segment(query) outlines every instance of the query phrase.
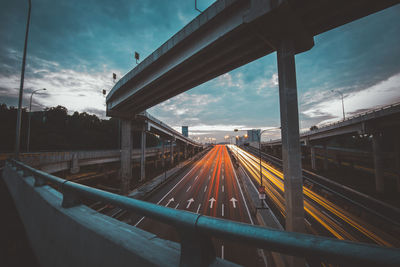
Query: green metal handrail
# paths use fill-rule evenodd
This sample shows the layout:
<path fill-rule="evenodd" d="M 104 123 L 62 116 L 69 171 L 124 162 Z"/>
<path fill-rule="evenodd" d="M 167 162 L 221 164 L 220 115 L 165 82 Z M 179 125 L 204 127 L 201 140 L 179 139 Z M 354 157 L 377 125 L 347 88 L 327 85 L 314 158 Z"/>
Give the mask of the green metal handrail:
<path fill-rule="evenodd" d="M 7 162 L 22 170 L 25 176 L 33 176 L 35 180 L 35 186 L 42 186 L 48 183 L 54 184 L 58 186 L 63 195 L 62 207 L 67 208 L 80 204 L 81 198 L 85 198 L 108 203 L 173 226 L 179 232 L 181 243 L 181 266 L 205 266 L 211 264 L 216 258 L 212 243 L 211 237 L 238 242 L 260 248 L 306 258 L 317 259 L 326 262 L 344 264 L 386 266 L 400 266 L 400 248 L 388 248 L 370 244 L 353 242 L 299 233 L 282 231 L 202 215 L 161 206 L 147 202 L 108 192 L 72 182 L 35 169 L 21 162 L 15 160 L 11 160 Z"/>

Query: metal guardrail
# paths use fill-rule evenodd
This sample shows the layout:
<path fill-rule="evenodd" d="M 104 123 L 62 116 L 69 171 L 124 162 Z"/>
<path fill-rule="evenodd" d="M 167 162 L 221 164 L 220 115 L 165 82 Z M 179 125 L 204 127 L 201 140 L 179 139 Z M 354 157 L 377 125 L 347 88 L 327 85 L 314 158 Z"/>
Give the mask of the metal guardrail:
<path fill-rule="evenodd" d="M 387 248 L 369 244 L 346 241 L 299 233 L 282 231 L 216 218 L 190 212 L 173 209 L 111 193 L 62 179 L 31 167 L 16 160 L 6 162 L 23 171 L 23 176 L 33 176 L 35 181 L 34 186 L 42 186 L 50 183 L 58 186 L 63 196 L 62 207 L 69 208 L 80 204 L 82 198 L 105 202 L 173 226 L 180 235 L 181 247 L 181 253 L 180 266 L 206 266 L 212 263 L 216 258 L 212 243 L 212 237 L 225 240 L 234 241 L 260 248 L 315 260 L 334 263 L 344 264 L 384 266 L 400 266 L 400 248 Z"/>

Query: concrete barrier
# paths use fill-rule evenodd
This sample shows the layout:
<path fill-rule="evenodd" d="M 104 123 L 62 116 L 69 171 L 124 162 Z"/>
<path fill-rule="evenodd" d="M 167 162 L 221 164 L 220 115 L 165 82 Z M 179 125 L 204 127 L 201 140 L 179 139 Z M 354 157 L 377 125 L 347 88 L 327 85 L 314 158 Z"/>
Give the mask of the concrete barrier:
<path fill-rule="evenodd" d="M 6 165 L 3 171 L 3 177 L 12 196 L 27 233 L 29 241 L 41 266 L 150 266 L 178 266 L 180 257 L 180 245 L 170 241 L 160 239 L 155 235 L 126 224 L 101 214 L 83 205 L 66 209 L 61 207 L 62 199 L 62 194 L 49 186 L 34 187 L 34 177 L 23 177 L 21 172 L 17 172 L 15 168 Z"/>

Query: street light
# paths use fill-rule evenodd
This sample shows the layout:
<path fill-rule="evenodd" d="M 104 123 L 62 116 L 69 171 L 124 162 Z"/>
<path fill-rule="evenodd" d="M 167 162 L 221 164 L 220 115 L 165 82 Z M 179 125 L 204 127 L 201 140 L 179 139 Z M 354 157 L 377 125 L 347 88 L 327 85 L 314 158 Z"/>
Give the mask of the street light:
<path fill-rule="evenodd" d="M 263 133 L 272 130 L 281 129 L 281 127 L 275 127 L 277 128 L 272 128 L 266 129 L 260 132 L 259 137 L 259 157 L 260 173 L 260 188 L 264 187 L 263 186 L 262 168 L 262 164 L 261 151 L 261 137 Z M 263 207 L 263 203 L 261 199 L 261 207 Z"/>
<path fill-rule="evenodd" d="M 20 146 L 21 123 L 22 109 L 23 88 L 24 84 L 25 65 L 26 59 L 27 43 L 28 39 L 29 27 L 30 22 L 31 6 L 31 0 L 28 0 L 28 10 L 27 23 L 25 39 L 23 57 L 20 86 L 18 104 L 18 110 L 16 128 L 15 158 L 17 159 L 19 158 Z"/>
<path fill-rule="evenodd" d="M 345 121 L 345 117 L 344 104 L 344 97 L 343 93 L 338 90 L 331 90 L 331 92 L 335 92 L 339 94 L 340 94 L 342 103 L 343 121 L 344 119 Z"/>
<path fill-rule="evenodd" d="M 47 89 L 45 88 L 41 89 L 39 89 L 34 91 L 31 93 L 29 109 L 29 115 L 28 126 L 27 143 L 27 152 L 29 152 L 30 140 L 30 135 L 31 119 L 31 112 L 32 100 L 33 94 L 37 92 L 42 90 L 44 91 Z"/>

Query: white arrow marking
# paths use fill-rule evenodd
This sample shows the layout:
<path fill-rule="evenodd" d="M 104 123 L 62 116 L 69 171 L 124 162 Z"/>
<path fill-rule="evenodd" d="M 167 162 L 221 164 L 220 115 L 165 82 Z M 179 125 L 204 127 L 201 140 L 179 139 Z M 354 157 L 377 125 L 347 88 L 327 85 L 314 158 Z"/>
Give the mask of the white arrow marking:
<path fill-rule="evenodd" d="M 188 209 L 190 206 L 192 202 L 193 204 L 194 200 L 192 197 L 191 199 L 190 199 L 187 201 L 188 203 L 186 208 Z"/>
<path fill-rule="evenodd" d="M 236 208 L 236 204 L 237 200 L 236 199 L 232 197 L 230 200 L 232 203 L 234 208 Z"/>
<path fill-rule="evenodd" d="M 186 191 L 187 192 L 190 190 L 191 186 L 190 185 Z"/>
<path fill-rule="evenodd" d="M 216 201 L 213 197 L 209 200 L 210 202 L 210 208 L 214 207 L 213 206 L 213 203 Z"/>
<path fill-rule="evenodd" d="M 174 201 L 174 198 L 171 198 L 171 200 L 170 198 L 165 206 L 168 207 L 169 204 Z"/>

